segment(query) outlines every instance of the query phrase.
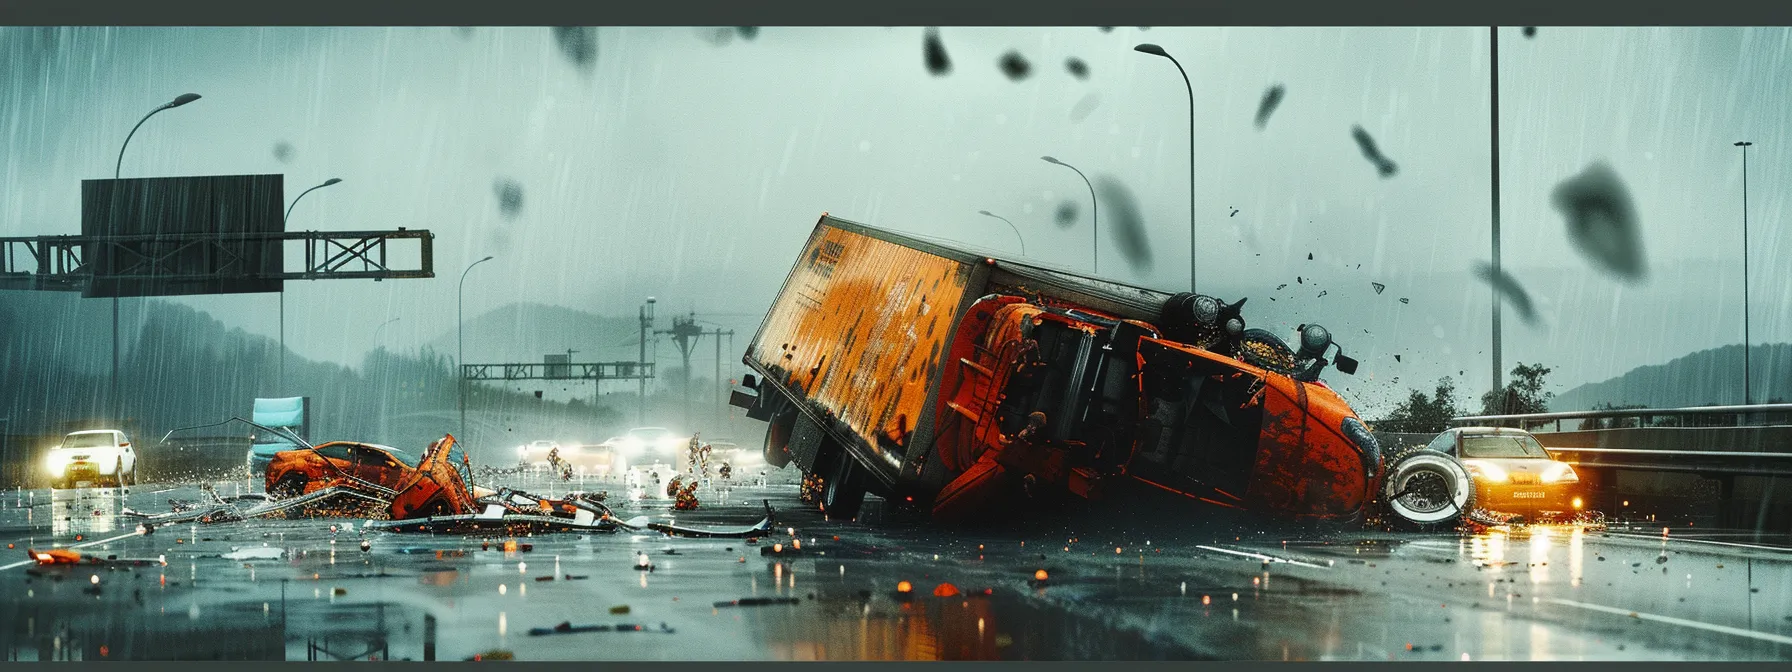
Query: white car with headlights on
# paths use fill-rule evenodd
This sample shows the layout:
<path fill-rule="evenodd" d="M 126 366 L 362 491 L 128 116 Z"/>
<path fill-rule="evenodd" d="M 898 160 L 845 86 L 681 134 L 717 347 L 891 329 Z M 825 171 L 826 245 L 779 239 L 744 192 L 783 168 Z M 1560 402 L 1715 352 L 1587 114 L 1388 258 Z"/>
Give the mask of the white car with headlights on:
<path fill-rule="evenodd" d="M 558 455 L 564 457 L 560 452 L 560 444 L 554 441 L 538 440 L 528 444 L 517 447 L 519 462 L 522 466 L 550 466 L 549 454 Z"/>
<path fill-rule="evenodd" d="M 84 481 L 97 484 L 108 482 L 120 486 L 135 482 L 137 461 L 134 448 L 125 434 L 117 430 L 90 430 L 70 433 L 48 453 L 45 465 L 53 488 L 71 488 Z"/>
<path fill-rule="evenodd" d="M 685 459 L 683 453 L 689 446 L 690 437 L 679 435 L 664 427 L 643 427 L 631 429 L 622 436 L 605 441 L 619 454 L 633 462 L 635 458 L 646 457 L 664 459 Z"/>

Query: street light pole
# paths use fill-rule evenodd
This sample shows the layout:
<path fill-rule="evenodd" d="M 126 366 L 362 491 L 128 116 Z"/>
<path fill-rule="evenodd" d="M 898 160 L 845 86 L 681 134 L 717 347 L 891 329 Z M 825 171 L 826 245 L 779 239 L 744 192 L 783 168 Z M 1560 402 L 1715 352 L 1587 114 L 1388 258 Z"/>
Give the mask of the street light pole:
<path fill-rule="evenodd" d="M 1743 401 L 1745 405 L 1752 403 L 1750 368 L 1750 313 L 1749 309 L 1748 242 L 1747 149 L 1754 143 L 1747 141 L 1738 141 L 1733 146 L 1741 147 L 1743 155 L 1743 225 L 1742 232 L 1743 250 L 1742 257 L 1743 265 L 1744 331 L 1743 370 L 1744 394 Z"/>
<path fill-rule="evenodd" d="M 1496 278 L 1501 271 L 1500 186 L 1499 153 L 1499 129 L 1498 26 L 1490 27 L 1490 81 L 1491 97 L 1490 120 L 1491 170 L 1491 251 L 1493 272 Z M 1504 394 L 1502 351 L 1502 300 L 1497 289 L 1492 289 L 1492 311 L 1491 358 L 1493 390 L 1496 397 Z M 1507 408 L 1499 412 L 1512 412 Z"/>
<path fill-rule="evenodd" d="M 1134 51 L 1163 57 L 1170 60 L 1175 65 L 1185 81 L 1189 102 L 1189 153 L 1190 187 L 1189 193 L 1190 205 L 1190 244 L 1191 292 L 1198 292 L 1197 273 L 1195 191 L 1195 157 L 1194 150 L 1195 110 L 1191 84 L 1186 71 L 1179 62 L 1159 45 L 1148 43 L 1136 45 Z"/>
<path fill-rule="evenodd" d="M 1074 171 L 1084 180 L 1090 191 L 1092 204 L 1092 253 L 1094 272 L 1099 274 L 1098 235 L 1098 202 L 1092 184 L 1080 170 L 1069 164 L 1060 161 L 1050 156 L 1044 156 L 1040 158 L 1046 162 L 1068 168 Z"/>
<path fill-rule="evenodd" d="M 376 327 L 374 334 L 374 343 L 376 347 L 380 347 L 380 335 L 385 326 L 400 320 L 401 318 L 396 317 L 390 319 Z"/>
<path fill-rule="evenodd" d="M 379 397 L 380 401 L 380 416 L 381 441 L 391 441 L 390 430 L 389 394 L 381 393 Z M 390 363 L 389 358 L 384 355 L 372 360 L 378 364 L 381 374 L 380 378 L 381 382 L 380 389 L 384 390 L 389 389 Z M 376 327 L 374 334 L 374 343 L 376 350 L 383 349 L 380 338 L 382 331 L 388 325 L 401 319 L 395 316 Z"/>
<path fill-rule="evenodd" d="M 287 350 L 284 341 L 285 332 L 284 327 L 284 280 L 279 295 L 279 328 L 280 350 L 278 385 L 279 389 L 284 393 L 284 379 Z M 290 213 L 299 201 L 307 194 L 314 190 L 340 183 L 342 180 L 338 178 L 330 178 L 324 182 L 306 190 L 293 199 L 283 216 L 283 230 L 290 217 Z"/>
<path fill-rule="evenodd" d="M 492 260 L 493 256 L 487 256 L 469 265 L 464 271 L 459 282 L 459 287 L 457 291 L 457 346 L 456 375 L 458 382 L 458 389 L 460 424 L 460 436 L 456 438 L 464 445 L 466 440 L 465 407 L 466 383 L 464 369 L 464 285 L 467 275 L 473 268 L 481 263 Z"/>
<path fill-rule="evenodd" d="M 645 424 L 646 380 L 644 369 L 646 361 L 647 336 L 654 323 L 654 309 L 656 302 L 655 297 L 648 297 L 639 309 L 639 353 L 637 362 L 639 387 L 637 425 Z"/>
<path fill-rule="evenodd" d="M 119 299 L 115 296 L 112 300 L 112 358 L 108 397 L 108 406 L 111 413 L 116 417 L 118 413 L 119 331 Z M 186 93 L 154 109 L 140 119 L 130 132 L 121 147 L 115 167 L 115 180 L 120 178 L 124 152 L 135 133 L 149 118 L 162 111 L 185 105 L 201 98 L 200 94 Z"/>
<path fill-rule="evenodd" d="M 1026 255 L 1025 251 L 1024 240 L 1018 228 L 1009 220 L 1003 217 L 994 214 L 986 210 L 980 210 L 979 214 L 998 219 L 1008 224 L 1014 231 L 1020 243 L 1020 248 L 1022 256 Z"/>

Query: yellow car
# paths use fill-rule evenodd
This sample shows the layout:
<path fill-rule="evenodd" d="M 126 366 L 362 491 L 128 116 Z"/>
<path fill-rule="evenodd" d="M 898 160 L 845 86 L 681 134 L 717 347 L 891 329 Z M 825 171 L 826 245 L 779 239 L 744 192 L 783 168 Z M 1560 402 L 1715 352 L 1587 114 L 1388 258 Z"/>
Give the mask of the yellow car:
<path fill-rule="evenodd" d="M 1455 457 L 1466 467 L 1475 486 L 1474 507 L 1493 514 L 1522 515 L 1530 521 L 1562 520 L 1572 517 L 1585 509 L 1584 492 L 1577 473 L 1570 464 L 1556 460 L 1529 432 L 1515 428 L 1468 427 L 1448 429 L 1437 437 L 1426 447 Z"/>

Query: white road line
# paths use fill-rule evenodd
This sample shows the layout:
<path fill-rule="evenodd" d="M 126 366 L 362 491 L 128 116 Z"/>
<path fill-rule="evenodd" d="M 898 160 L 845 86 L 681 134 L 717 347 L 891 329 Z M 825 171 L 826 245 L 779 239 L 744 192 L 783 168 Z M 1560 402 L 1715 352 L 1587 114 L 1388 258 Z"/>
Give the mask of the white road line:
<path fill-rule="evenodd" d="M 1545 602 L 1637 618 L 1643 620 L 1658 622 L 1782 644 L 1792 644 L 1792 637 L 1770 633 L 1761 632 L 1728 626 L 1719 625 L 1642 612 L 1629 611 L 1624 609 L 1580 602 L 1558 598 L 1542 598 Z"/>
<path fill-rule="evenodd" d="M 1664 539 L 1670 542 L 1703 544 L 1773 551 L 1785 553 L 1792 552 L 1792 548 L 1780 546 L 1772 546 L 1696 539 L 1680 538 L 1669 536 Z M 1649 541 L 1661 541 L 1664 537 L 1657 535 L 1640 535 L 1624 533 L 1608 533 L 1609 536 L 1616 537 Z"/>
<path fill-rule="evenodd" d="M 1197 545 L 1196 548 L 1211 551 L 1254 558 L 1268 562 L 1278 562 L 1313 568 L 1328 569 L 1327 566 L 1314 564 L 1301 561 L 1265 555 L 1258 553 L 1240 551 L 1211 546 Z"/>
<path fill-rule="evenodd" d="M 119 540 L 134 536 L 138 536 L 140 533 L 134 531 L 111 538 L 89 541 L 65 547 L 71 549 L 84 548 Z M 29 559 L 27 560 L 6 565 L 0 567 L 0 571 L 7 570 L 36 563 L 36 559 Z"/>

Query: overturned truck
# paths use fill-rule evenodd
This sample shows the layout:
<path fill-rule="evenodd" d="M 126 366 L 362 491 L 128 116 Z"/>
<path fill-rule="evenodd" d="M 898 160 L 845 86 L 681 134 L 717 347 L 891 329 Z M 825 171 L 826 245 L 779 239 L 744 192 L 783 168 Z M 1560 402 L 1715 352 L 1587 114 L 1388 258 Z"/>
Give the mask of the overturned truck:
<path fill-rule="evenodd" d="M 973 522 L 1010 514 L 1025 501 L 1095 499 L 1118 486 L 1143 485 L 1201 502 L 1300 520 L 1350 523 L 1365 519 L 1381 498 L 1402 501 L 1390 510 L 1414 524 L 1454 522 L 1463 503 L 1451 465 L 1404 455 L 1391 464 L 1352 407 L 1319 377 L 1332 350 L 1338 370 L 1354 374 L 1356 365 L 1318 324 L 1301 325 L 1297 349 L 1266 330 L 1248 328 L 1238 302 L 1189 293 L 1170 294 L 980 254 L 822 215 L 743 358 L 749 369 L 730 401 L 768 424 L 764 447 L 768 464 L 801 468 L 829 517 L 854 519 L 866 494 L 926 505 L 936 520 Z"/>

